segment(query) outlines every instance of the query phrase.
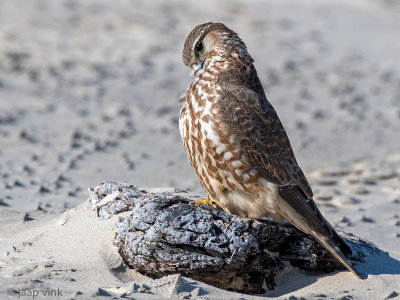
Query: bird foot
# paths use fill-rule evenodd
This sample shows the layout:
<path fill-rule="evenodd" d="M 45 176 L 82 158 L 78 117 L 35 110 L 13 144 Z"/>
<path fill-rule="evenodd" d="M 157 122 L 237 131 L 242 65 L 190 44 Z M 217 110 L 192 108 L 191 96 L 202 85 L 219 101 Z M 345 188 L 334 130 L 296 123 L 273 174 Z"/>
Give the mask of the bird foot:
<path fill-rule="evenodd" d="M 195 205 L 198 206 L 202 204 L 207 204 L 205 205 L 213 206 L 213 205 L 212 201 L 208 200 L 197 200 L 196 202 L 195 200 Z"/>

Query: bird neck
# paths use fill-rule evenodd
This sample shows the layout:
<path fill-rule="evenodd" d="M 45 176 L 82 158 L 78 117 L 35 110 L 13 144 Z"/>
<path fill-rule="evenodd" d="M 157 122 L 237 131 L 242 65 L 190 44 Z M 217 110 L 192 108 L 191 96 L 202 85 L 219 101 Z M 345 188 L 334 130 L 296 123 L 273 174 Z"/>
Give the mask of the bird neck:
<path fill-rule="evenodd" d="M 213 56 L 210 60 L 206 61 L 206 70 L 213 73 L 218 73 L 229 70 L 230 69 L 237 69 L 238 66 L 251 66 L 253 61 L 253 59 L 249 56 L 243 57 L 233 54 L 234 55 L 226 56 Z"/>

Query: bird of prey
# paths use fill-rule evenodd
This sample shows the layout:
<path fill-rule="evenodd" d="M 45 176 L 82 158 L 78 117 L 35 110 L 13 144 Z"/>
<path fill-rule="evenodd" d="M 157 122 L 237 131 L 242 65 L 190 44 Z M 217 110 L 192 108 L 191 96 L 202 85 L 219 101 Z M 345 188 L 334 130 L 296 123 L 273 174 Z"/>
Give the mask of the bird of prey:
<path fill-rule="evenodd" d="M 184 44 L 183 55 L 184 64 L 193 68 L 194 79 L 188 88 L 185 95 L 180 101 L 179 127 L 184 146 L 192 166 L 209 198 L 208 202 L 225 211 L 244 217 L 251 218 L 270 217 L 277 221 L 287 220 L 300 230 L 311 235 L 349 270 L 358 277 L 361 277 L 346 258 L 352 251 L 322 215 L 314 202 L 312 189 L 297 162 L 287 135 L 276 112 L 267 99 L 250 55 L 245 44 L 236 33 L 221 23 L 206 23 L 197 26 L 189 34 Z"/>

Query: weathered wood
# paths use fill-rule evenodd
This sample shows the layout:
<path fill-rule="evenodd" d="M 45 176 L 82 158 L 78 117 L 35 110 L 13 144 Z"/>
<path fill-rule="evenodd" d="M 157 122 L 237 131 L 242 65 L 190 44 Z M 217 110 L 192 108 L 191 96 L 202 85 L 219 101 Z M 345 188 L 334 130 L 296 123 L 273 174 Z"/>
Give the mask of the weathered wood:
<path fill-rule="evenodd" d="M 289 224 L 279 224 L 272 221 L 243 219 L 206 205 L 194 206 L 194 200 L 199 200 L 183 191 L 171 191 L 159 193 L 150 193 L 133 186 L 109 182 L 90 189 L 92 206 L 97 209 L 100 219 L 108 219 L 111 215 L 130 210 L 130 215 L 120 218 L 117 224 L 117 232 L 114 242 L 119 248 L 120 254 L 128 265 L 146 275 L 156 278 L 169 274 L 178 273 L 220 288 L 248 293 L 261 293 L 265 288 L 272 289 L 274 285 L 274 278 L 278 272 L 291 265 L 311 272 L 329 272 L 345 268 L 308 235 L 301 232 Z M 357 245 L 366 242 L 354 239 L 350 244 L 355 251 L 352 261 L 362 261 L 363 253 Z"/>

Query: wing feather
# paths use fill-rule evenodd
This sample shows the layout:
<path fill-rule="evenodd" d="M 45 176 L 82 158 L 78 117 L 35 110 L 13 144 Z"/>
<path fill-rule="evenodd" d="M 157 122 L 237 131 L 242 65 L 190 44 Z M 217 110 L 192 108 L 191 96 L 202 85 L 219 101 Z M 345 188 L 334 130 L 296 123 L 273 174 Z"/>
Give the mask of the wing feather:
<path fill-rule="evenodd" d="M 256 74 L 253 66 L 249 76 L 241 79 L 242 74 L 247 72 L 240 72 L 225 74 L 221 73 L 218 81 L 223 91 L 221 107 L 221 112 L 223 120 L 228 126 L 226 127 L 238 138 L 242 151 L 252 163 L 255 169 L 264 177 L 268 180 L 277 185 L 286 185 L 290 184 L 299 186 L 307 197 L 312 198 L 313 194 L 310 186 L 300 167 L 298 165 L 291 146 L 289 139 L 283 126 L 282 125 L 276 112 L 265 96 L 264 92 Z"/>
<path fill-rule="evenodd" d="M 314 201 L 311 188 L 295 157 L 287 134 L 276 112 L 267 99 L 257 76 L 255 69 L 252 65 L 243 70 L 244 66 L 236 72 L 221 73 L 218 82 L 223 90 L 221 108 L 222 120 L 227 124 L 226 128 L 231 130 L 230 134 L 234 134 L 239 142 L 242 150 L 252 167 L 256 169 L 264 178 L 278 186 L 278 192 L 282 199 L 288 203 L 304 220 L 314 231 L 328 238 L 346 254 L 351 254 L 350 249 L 321 214 Z"/>

